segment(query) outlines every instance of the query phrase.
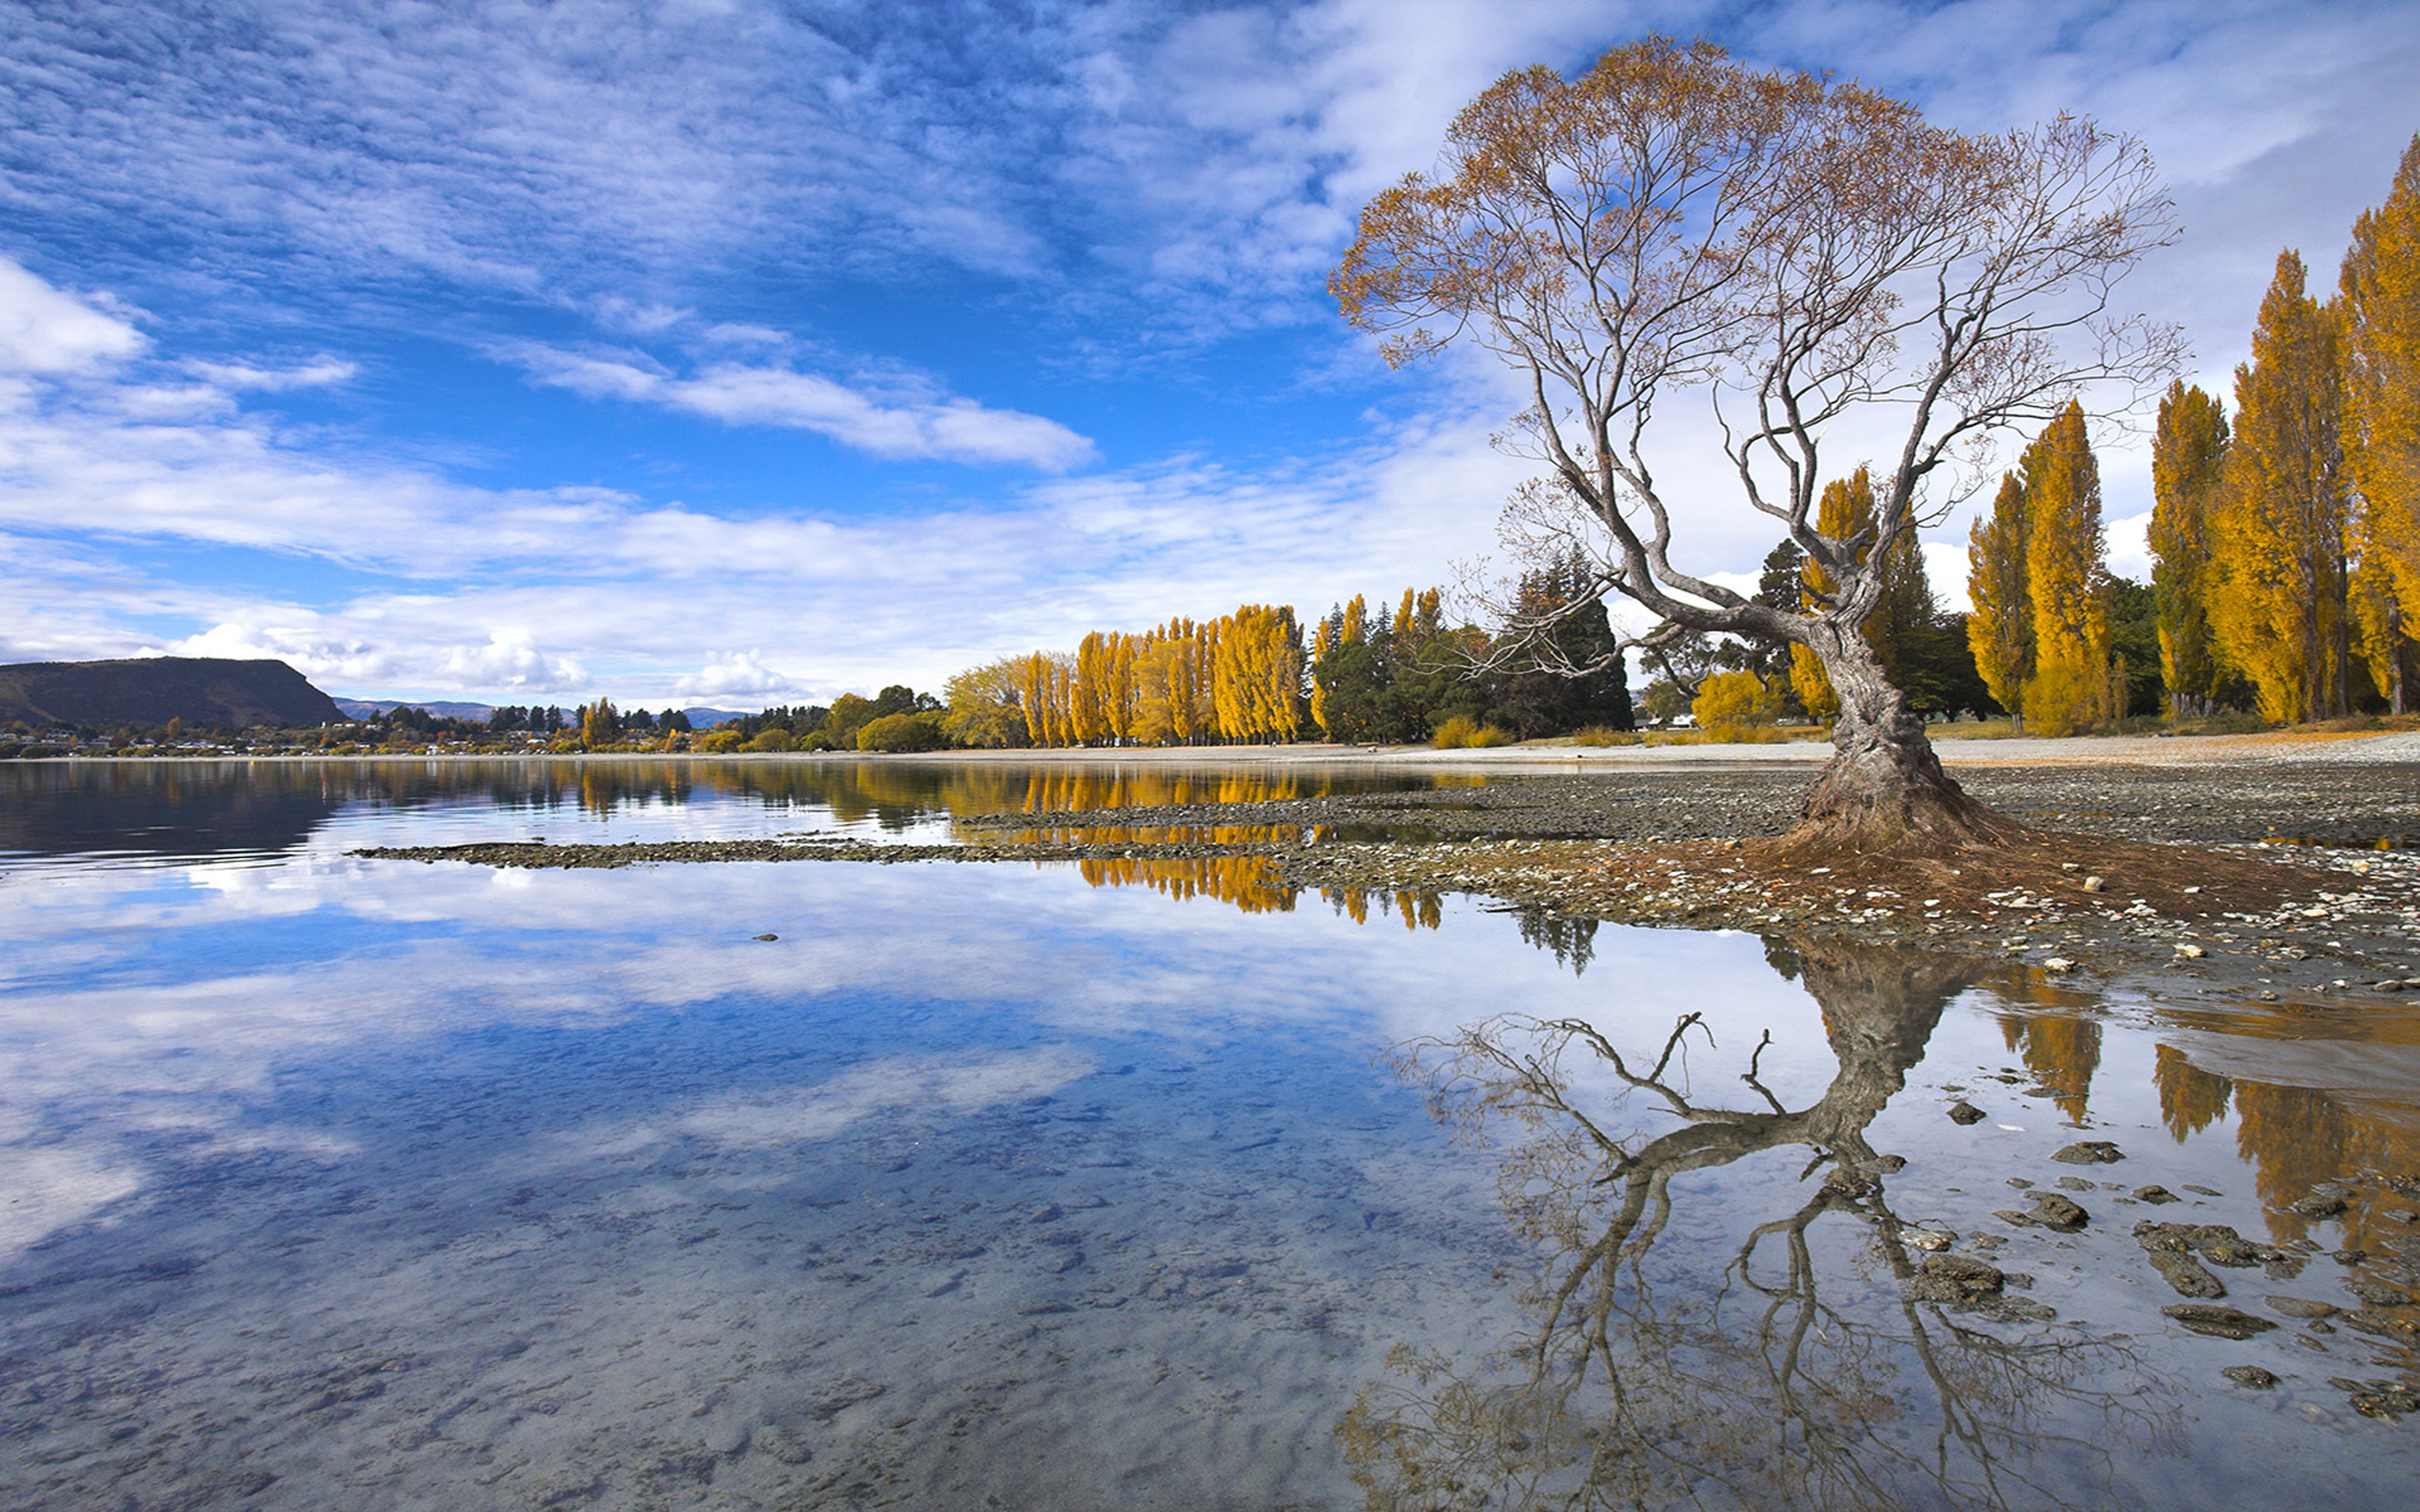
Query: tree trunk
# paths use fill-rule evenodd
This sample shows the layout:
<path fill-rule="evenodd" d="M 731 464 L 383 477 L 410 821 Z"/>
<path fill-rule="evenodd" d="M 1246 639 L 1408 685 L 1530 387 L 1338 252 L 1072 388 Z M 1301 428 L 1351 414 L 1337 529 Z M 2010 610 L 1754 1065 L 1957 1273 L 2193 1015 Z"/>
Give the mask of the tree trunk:
<path fill-rule="evenodd" d="M 1800 824 L 1780 842 L 1780 859 L 1797 860 L 1861 854 L 1943 855 L 1970 845 L 2004 843 L 2024 829 L 1972 799 L 1942 770 L 1919 716 L 1912 711 L 1855 627 L 1818 621 L 1811 643 L 1840 702 L 1833 738 L 1835 753 L 1802 801 Z"/>

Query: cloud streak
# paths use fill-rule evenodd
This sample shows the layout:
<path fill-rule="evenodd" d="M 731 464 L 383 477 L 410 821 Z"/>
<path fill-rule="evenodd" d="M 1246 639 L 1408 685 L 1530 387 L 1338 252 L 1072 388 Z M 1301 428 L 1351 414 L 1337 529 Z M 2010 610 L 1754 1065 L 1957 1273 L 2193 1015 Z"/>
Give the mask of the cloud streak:
<path fill-rule="evenodd" d="M 711 364 L 691 377 L 674 377 L 640 357 L 587 355 L 523 342 L 501 348 L 499 354 L 523 367 L 535 381 L 593 398 L 648 403 L 737 425 L 765 425 L 808 430 L 876 457 L 1023 466 L 1056 473 L 1079 466 L 1095 456 L 1094 444 L 1063 425 L 1041 416 L 988 408 L 961 397 L 933 394 L 925 385 L 904 385 L 906 393 L 872 394 L 820 376 L 782 367 L 729 363 Z"/>

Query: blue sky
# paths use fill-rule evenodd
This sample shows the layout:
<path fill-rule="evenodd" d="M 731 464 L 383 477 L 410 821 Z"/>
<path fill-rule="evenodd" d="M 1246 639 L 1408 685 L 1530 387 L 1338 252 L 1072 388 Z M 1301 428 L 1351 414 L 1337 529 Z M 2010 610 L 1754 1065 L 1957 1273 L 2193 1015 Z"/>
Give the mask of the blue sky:
<path fill-rule="evenodd" d="M 2420 119 L 2420 7 L 2382 3 L 1554 3 L 1336 0 L 1303 5 L 593 3 L 0 4 L 0 661 L 153 653 L 282 656 L 341 695 L 752 706 L 904 681 L 928 687 L 973 661 L 1257 600 L 1300 606 L 1445 581 L 1492 551 L 1497 511 L 1524 471 L 1487 443 L 1517 403 L 1502 373 L 1460 357 L 1396 375 L 1340 322 L 1322 286 L 1364 199 L 1433 158 L 1452 111 L 1509 67 L 1581 67 L 1605 46 L 1650 32 L 1710 36 L 1751 59 L 1855 75 L 1964 129 L 2005 130 L 2071 109 L 2143 137 L 2176 194 L 2185 235 L 2129 285 L 2143 308 L 2187 328 L 2200 381 L 2223 393 L 2279 247 L 2296 245 L 2329 284 L 2353 214 L 2378 200 Z M 2149 457 L 2139 437 L 2102 438 L 2114 563 L 2139 576 Z M 1688 562 L 1749 573 L 1776 533 L 1710 487 Z M 1934 531 L 1937 587 L 1959 590 L 1962 512 Z"/>

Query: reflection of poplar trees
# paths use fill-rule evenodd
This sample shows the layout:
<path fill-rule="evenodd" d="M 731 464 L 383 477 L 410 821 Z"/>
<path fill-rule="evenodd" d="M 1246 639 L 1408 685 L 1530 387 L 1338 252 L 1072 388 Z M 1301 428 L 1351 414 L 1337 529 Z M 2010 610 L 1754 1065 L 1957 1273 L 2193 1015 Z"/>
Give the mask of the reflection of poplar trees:
<path fill-rule="evenodd" d="M 2182 1052 L 2165 1043 L 2157 1047 L 2154 1072 L 2163 1121 L 2180 1144 L 2226 1115 L 2232 1092 L 2232 1084 L 2227 1078 L 2196 1069 Z"/>
<path fill-rule="evenodd" d="M 1259 856 L 1200 858 L 1114 857 L 1083 859 L 1076 863 L 1083 879 L 1094 887 L 1145 886 L 1168 897 L 1183 901 L 1208 899 L 1230 904 L 1246 913 L 1292 912 L 1299 890 L 1287 883 L 1272 863 Z"/>
<path fill-rule="evenodd" d="M 2010 1049 L 2019 1052 L 2026 1068 L 2052 1092 L 2055 1104 L 2072 1121 L 2081 1124 L 2086 1119 L 2091 1083 L 2099 1066 L 2102 1030 L 2098 1019 L 2082 1012 L 2067 1011 L 2005 1017 L 2001 1023 L 2005 1041 Z"/>
<path fill-rule="evenodd" d="M 2370 1182 L 2351 1181 L 2345 1213 L 2316 1223 L 2292 1210 L 2319 1183 L 2344 1180 L 2349 1173 L 2420 1174 L 2420 1101 L 2407 1095 L 2396 1099 L 2214 1073 L 2193 1064 L 2185 1051 L 2165 1043 L 2158 1048 L 2154 1071 L 2163 1120 L 2180 1141 L 2220 1121 L 2232 1106 L 2238 1152 L 2251 1165 L 2273 1241 L 2285 1243 L 2333 1227 L 2341 1247 L 2387 1253 L 2394 1241 L 2409 1242 L 2413 1229 L 2387 1215 L 2413 1204 L 2410 1196 Z M 2348 1040 L 2407 1054 L 2420 1040 L 2420 1016 L 2405 1011 L 2371 1015 L 2344 1027 Z M 2231 1014 L 2208 1028 L 2244 1040 L 2297 1041 L 2307 1035 L 2307 1026 L 2292 1019 Z M 2199 1014 L 2173 1015 L 2200 1027 Z"/>
<path fill-rule="evenodd" d="M 1658 1053 L 1634 1057 L 1589 1022 L 1500 1017 L 1404 1049 L 1402 1067 L 1427 1084 L 1439 1114 L 1470 1132 L 1509 1136 L 1498 1184 L 1516 1230 L 1542 1248 L 1544 1271 L 1500 1372 L 1406 1345 L 1396 1351 L 1397 1381 L 1363 1392 L 1337 1429 L 1354 1474 L 1375 1509 L 1695 1504 L 1741 1507 L 2063 1504 L 2079 1473 L 2105 1482 L 2127 1437 L 2164 1438 L 2167 1420 L 2143 1407 L 2130 1379 L 2122 1394 L 2095 1388 L 2129 1362 L 2121 1347 L 2053 1337 L 1997 1338 L 1913 1292 L 1914 1267 L 1883 1185 L 1894 1165 L 1872 1149 L 1865 1131 L 1916 1061 L 1946 1004 L 1978 968 L 1969 963 L 1835 941 L 1800 940 L 1795 949 L 1840 1069 L 1820 1098 L 1793 1110 L 1759 1080 L 1755 1055 L 1745 1081 L 1761 1105 L 1733 1108 L 1699 1102 L 1674 1063 L 1685 1041 L 1704 1033 L 1698 1014 L 1684 1015 Z M 1742 1197 L 1675 1179 L 1794 1145 L 1809 1150 L 1806 1195 L 1748 1233 L 1716 1273 L 1672 1285 L 1650 1262 L 1677 1209 L 1696 1199 L 1735 1206 Z M 1653 1104 L 1681 1126 L 1655 1137 L 1617 1135 L 1610 1120 L 1635 1099 Z M 1622 1089 L 1607 1110 L 1576 1088 L 1606 1073 Z M 1887 1297 L 1860 1296 L 1880 1276 Z M 1831 1257 L 1854 1246 L 1854 1268 Z"/>

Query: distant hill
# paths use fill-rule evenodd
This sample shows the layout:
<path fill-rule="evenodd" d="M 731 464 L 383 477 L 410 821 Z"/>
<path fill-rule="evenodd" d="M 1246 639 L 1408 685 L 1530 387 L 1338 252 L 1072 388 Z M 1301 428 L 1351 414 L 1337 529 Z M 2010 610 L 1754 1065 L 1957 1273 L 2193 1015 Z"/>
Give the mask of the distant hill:
<path fill-rule="evenodd" d="M 435 717 L 450 717 L 481 724 L 489 719 L 495 706 L 487 703 L 418 700 L 366 700 L 339 698 L 333 701 L 348 718 L 366 718 L 403 706 L 416 707 Z M 742 712 L 693 706 L 683 711 L 695 730 L 702 731 L 743 716 Z"/>
<path fill-rule="evenodd" d="M 118 725 L 161 726 L 176 717 L 196 730 L 256 726 L 310 727 L 345 718 L 335 702 L 284 661 L 177 657 L 149 657 L 85 662 L 43 662 L 0 665 L 0 721 L 102 727 Z"/>
<path fill-rule="evenodd" d="M 347 717 L 357 719 L 366 718 L 401 707 L 417 707 L 433 717 L 453 718 L 478 723 L 485 723 L 493 712 L 493 705 L 474 702 L 419 700 L 366 700 L 337 698 L 333 701 Z"/>

